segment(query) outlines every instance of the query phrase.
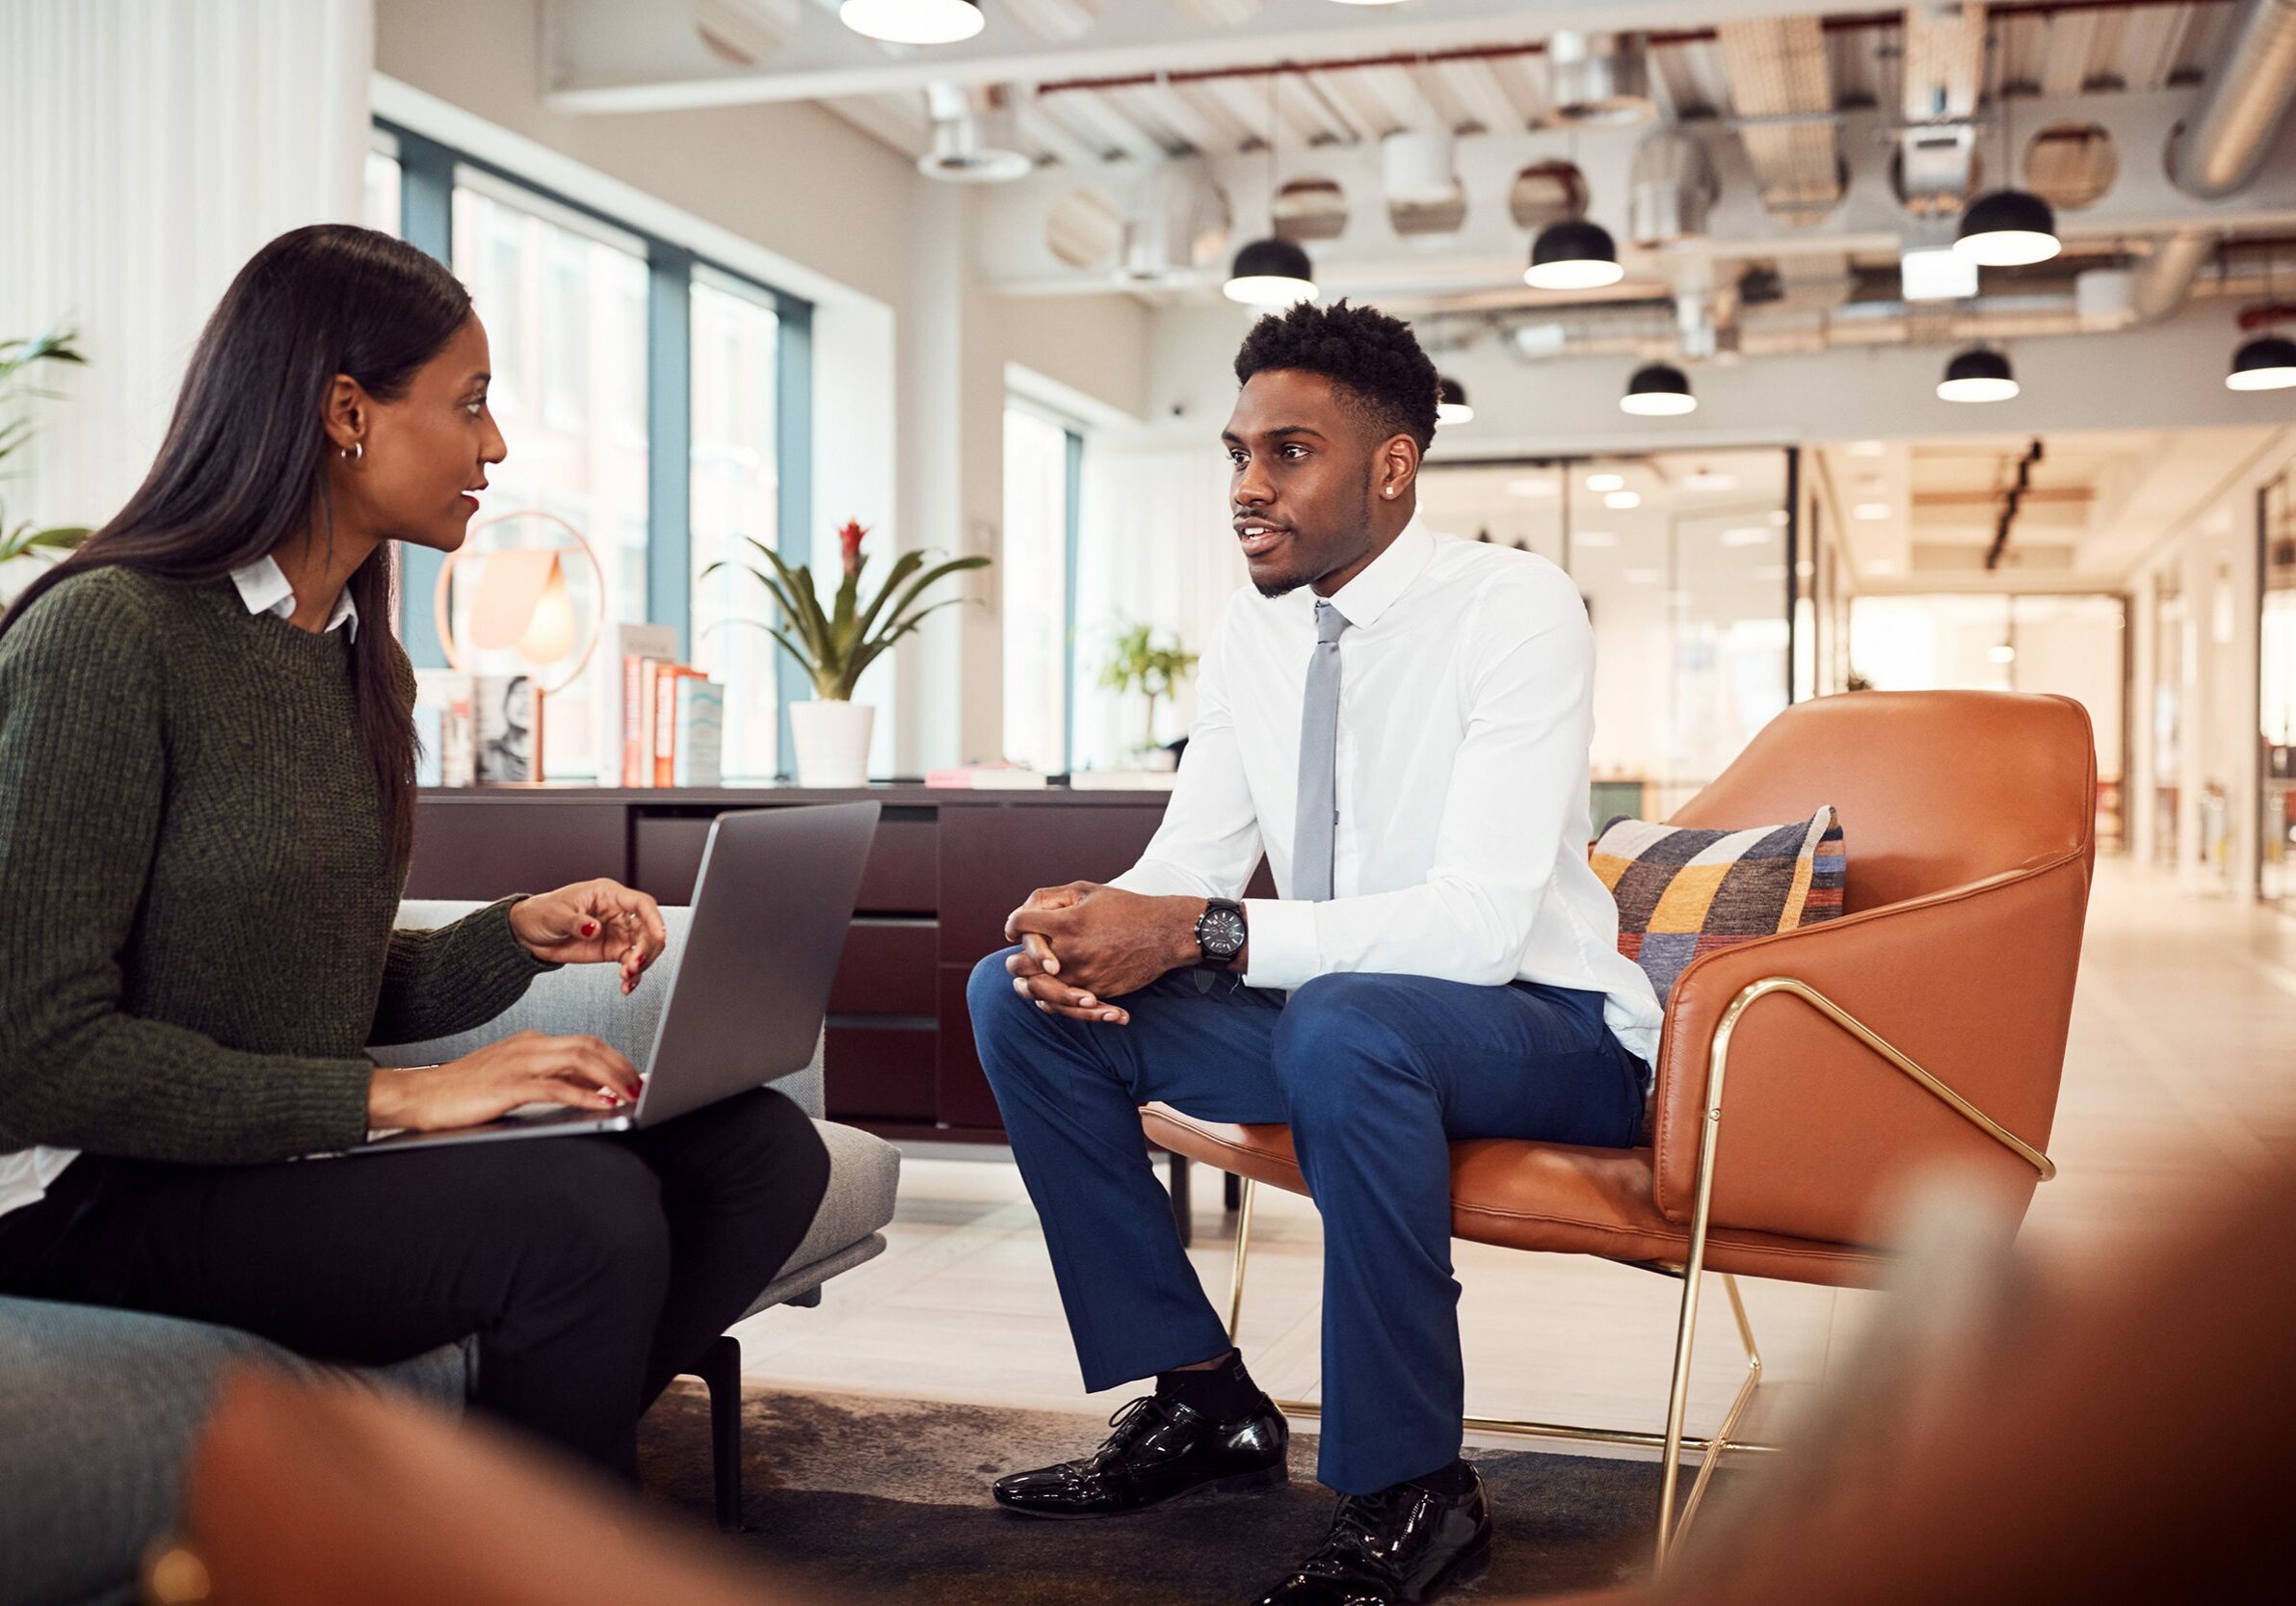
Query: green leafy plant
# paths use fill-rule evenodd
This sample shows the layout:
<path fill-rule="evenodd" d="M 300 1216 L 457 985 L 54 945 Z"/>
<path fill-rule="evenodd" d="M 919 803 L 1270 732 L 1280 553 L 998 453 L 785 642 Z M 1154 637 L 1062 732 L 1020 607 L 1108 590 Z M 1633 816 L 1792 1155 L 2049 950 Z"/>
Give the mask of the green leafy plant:
<path fill-rule="evenodd" d="M 764 569 L 726 560 L 707 566 L 703 577 L 726 567 L 750 574 L 773 595 L 783 628 L 759 624 L 806 668 L 820 700 L 849 701 L 865 671 L 879 657 L 938 609 L 960 604 L 962 597 L 920 605 L 924 592 L 948 575 L 988 566 L 991 560 L 984 556 L 957 559 L 927 568 L 923 552 L 909 552 L 897 557 L 874 596 L 864 601 L 860 591 L 870 558 L 859 550 L 869 530 L 851 520 L 838 531 L 843 556 L 843 578 L 828 609 L 821 604 L 809 566 L 791 566 L 763 542 L 744 539 L 767 563 Z"/>
<path fill-rule="evenodd" d="M 86 361 L 74 345 L 71 330 L 58 330 L 33 338 L 0 341 L 0 405 L 9 402 L 16 394 L 55 400 L 56 394 L 24 382 L 26 372 L 41 362 L 80 365 Z M 4 503 L 0 503 L 0 565 L 35 552 L 59 553 L 78 546 L 91 533 L 86 527 L 72 526 L 38 528 L 28 522 L 12 524 L 7 517 Z M 0 462 L 27 444 L 36 428 L 32 419 L 18 414 L 0 423 Z"/>
<path fill-rule="evenodd" d="M 1122 628 L 1114 639 L 1111 653 L 1101 671 L 1099 685 L 1118 692 L 1139 691 L 1147 696 L 1143 750 L 1157 747 L 1155 731 L 1158 701 L 1174 693 L 1199 663 L 1199 655 L 1186 651 L 1176 637 L 1171 646 L 1157 645 L 1151 626 L 1140 624 Z"/>

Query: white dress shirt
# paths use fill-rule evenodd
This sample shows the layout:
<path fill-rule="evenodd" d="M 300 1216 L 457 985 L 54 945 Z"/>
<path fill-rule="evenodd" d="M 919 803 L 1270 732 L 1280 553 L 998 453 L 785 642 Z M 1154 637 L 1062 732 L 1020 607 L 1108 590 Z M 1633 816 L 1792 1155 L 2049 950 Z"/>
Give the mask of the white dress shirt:
<path fill-rule="evenodd" d="M 1605 993 L 1604 1019 L 1626 1049 L 1654 1064 L 1662 1012 L 1645 972 L 1618 951 L 1617 905 L 1588 863 L 1594 637 L 1575 583 L 1548 560 L 1509 548 L 1430 535 L 1416 520 L 1330 601 L 1351 623 L 1337 644 L 1341 654 L 1334 895 L 1328 903 L 1289 899 L 1305 678 L 1317 639 L 1310 588 L 1269 600 L 1247 585 L 1227 604 L 1200 667 L 1199 710 L 1166 816 L 1142 859 L 1112 884 L 1145 894 L 1237 898 L 1265 851 L 1282 899 L 1246 901 L 1249 987 L 1290 989 L 1325 973 L 1404 973 L 1492 987 L 1518 980 Z"/>
<path fill-rule="evenodd" d="M 38 1202 L 79 1151 L 63 1148 L 38 1146 L 0 1154 L 0 1215 Z M 283 619 L 291 617 L 297 601 L 293 588 L 277 562 L 268 555 L 232 571 L 230 576 L 251 615 L 271 614 Z M 347 627 L 356 641 L 358 614 L 347 587 L 337 596 L 322 633 Z"/>

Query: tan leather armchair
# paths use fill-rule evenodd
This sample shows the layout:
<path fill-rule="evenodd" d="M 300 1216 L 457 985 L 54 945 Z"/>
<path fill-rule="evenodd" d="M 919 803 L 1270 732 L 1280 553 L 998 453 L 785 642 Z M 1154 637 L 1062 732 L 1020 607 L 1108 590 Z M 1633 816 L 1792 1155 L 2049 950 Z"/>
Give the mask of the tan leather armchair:
<path fill-rule="evenodd" d="M 1670 999 L 1659 1048 L 1650 1147 L 1613 1150 L 1494 1139 L 1453 1145 L 1454 1233 L 1463 1239 L 1532 1251 L 1592 1254 L 1680 1277 L 1683 1283 L 1665 1434 L 1469 1417 L 1472 1428 L 1656 1446 L 1665 1454 L 1656 1544 L 1662 1563 L 1676 1526 L 1676 1474 L 1685 1446 L 1705 1453 L 1680 1521 L 1686 1524 L 1759 1378 L 1760 1361 L 1734 1281 L 1735 1273 L 1831 1285 L 1869 1285 L 1881 1273 L 1880 1223 L 1913 1172 L 1954 1162 L 2021 1211 L 2053 1168 L 2044 1152 L 2055 1110 L 2094 856 L 2095 756 L 2087 712 L 2068 698 L 1973 692 L 1855 693 L 1790 706 L 1669 823 L 1704 829 L 1775 825 L 1834 804 L 1844 827 L 1848 862 L 1843 917 L 1704 956 L 1684 968 Z M 1203 1122 L 1156 1104 L 1142 1113 L 1151 1142 L 1244 1177 L 1229 1315 L 1231 1336 L 1240 1317 L 1254 1184 L 1306 1192 L 1285 1127 Z M 1702 1273 L 1721 1274 L 1749 1363 L 1745 1382 L 1720 1426 L 1704 1439 L 1685 1433 L 1684 1409 Z"/>

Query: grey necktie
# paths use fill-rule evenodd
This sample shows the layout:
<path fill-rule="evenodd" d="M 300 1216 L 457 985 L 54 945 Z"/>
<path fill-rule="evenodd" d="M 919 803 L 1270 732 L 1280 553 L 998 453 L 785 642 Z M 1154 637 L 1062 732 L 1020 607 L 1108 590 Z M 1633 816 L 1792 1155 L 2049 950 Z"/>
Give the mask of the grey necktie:
<path fill-rule="evenodd" d="M 1351 622 L 1326 600 L 1316 601 L 1317 644 L 1306 676 L 1293 853 L 1293 894 L 1305 901 L 1329 901 L 1334 894 L 1336 803 L 1336 748 L 1341 672 L 1339 639 Z"/>

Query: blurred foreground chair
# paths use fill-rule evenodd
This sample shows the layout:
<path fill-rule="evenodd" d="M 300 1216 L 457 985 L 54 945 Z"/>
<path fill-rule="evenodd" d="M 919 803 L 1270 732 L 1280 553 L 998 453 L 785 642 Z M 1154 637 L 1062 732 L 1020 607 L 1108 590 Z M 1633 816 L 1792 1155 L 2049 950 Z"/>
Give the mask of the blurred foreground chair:
<path fill-rule="evenodd" d="M 1815 1284 L 1870 1286 L 1882 1277 L 1884 1215 L 1914 1173 L 1957 1163 L 2017 1220 L 2053 1166 L 2044 1151 L 2054 1117 L 2094 856 L 2095 755 L 2087 712 L 2068 698 L 1975 692 L 1858 693 L 1789 706 L 1668 824 L 1715 829 L 1775 825 L 1834 805 L 1848 839 L 1846 900 L 1841 919 L 1731 946 L 1696 959 L 1677 978 L 1662 1028 L 1649 1146 L 1615 1150 L 1497 1139 L 1453 1145 L 1454 1233 L 1463 1239 L 1529 1251 L 1590 1254 L 1680 1277 L 1682 1285 L 1664 1433 L 1469 1416 L 1471 1429 L 1658 1447 L 1664 1456 L 1655 1551 L 1662 1566 L 1676 1533 L 1676 1483 L 1685 1447 L 1703 1455 L 1679 1520 L 1686 1527 L 1725 1449 L 1749 1446 L 1731 1437 L 1760 1378 L 1760 1358 L 1734 1279 L 1737 1273 Z M 1307 1192 L 1284 1126 L 1210 1123 L 1151 1104 L 1142 1118 L 1154 1145 L 1244 1177 L 1227 1322 L 1231 1338 L 1240 1323 L 1255 1185 Z M 1703 1273 L 1720 1274 L 1749 1365 L 1737 1396 L 1710 1436 L 1686 1434 L 1685 1409 Z M 1287 1414 L 1318 1415 L 1313 1403 L 1281 1401 Z"/>

